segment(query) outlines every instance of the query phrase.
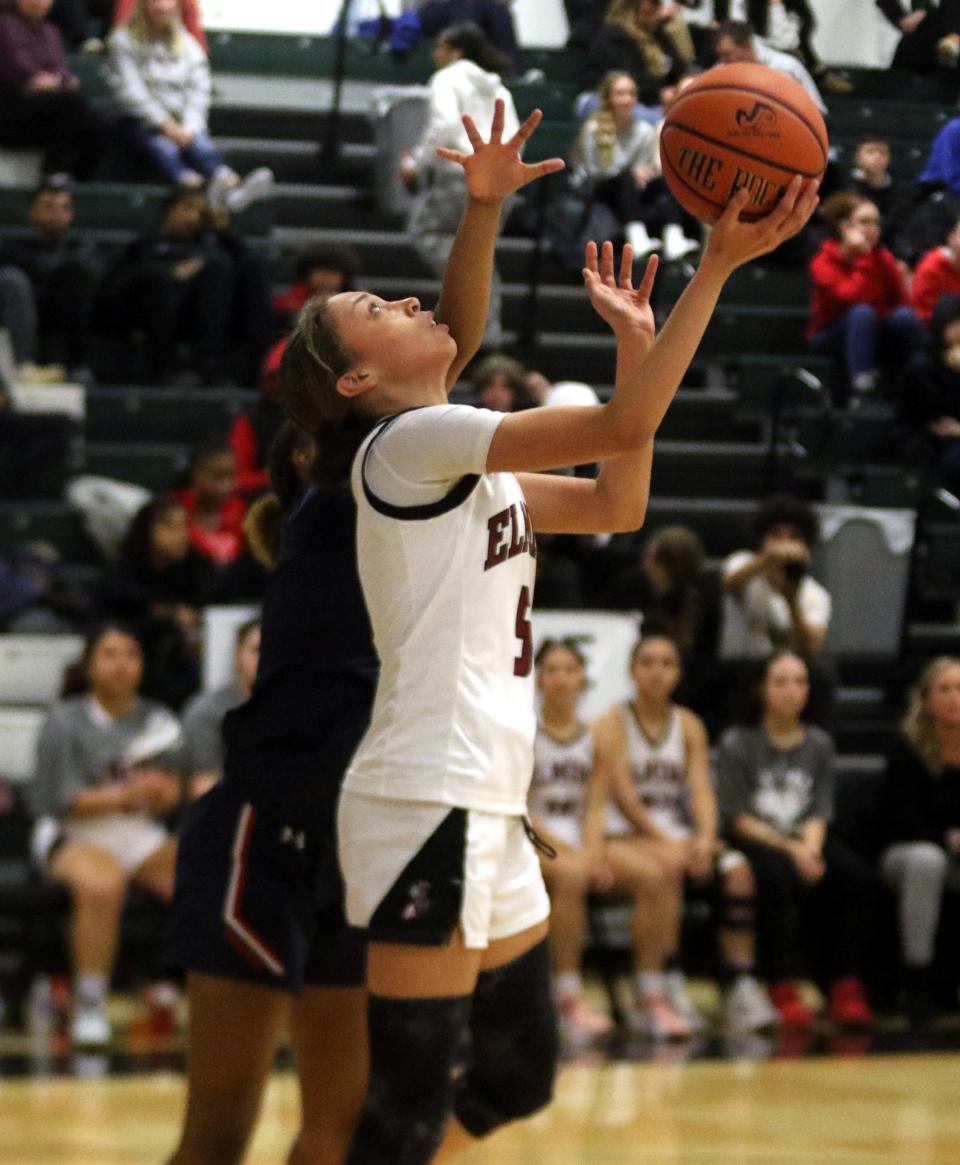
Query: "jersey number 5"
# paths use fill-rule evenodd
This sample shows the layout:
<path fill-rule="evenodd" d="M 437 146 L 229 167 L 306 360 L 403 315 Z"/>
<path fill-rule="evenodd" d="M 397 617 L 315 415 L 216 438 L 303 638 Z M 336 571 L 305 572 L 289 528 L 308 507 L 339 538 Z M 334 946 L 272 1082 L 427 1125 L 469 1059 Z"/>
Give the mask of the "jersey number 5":
<path fill-rule="evenodd" d="M 525 677 L 529 675 L 532 667 L 533 659 L 533 646 L 532 627 L 529 615 L 531 602 L 530 589 L 524 585 L 520 592 L 516 613 L 515 632 L 521 644 L 520 651 L 514 660 L 514 676 Z"/>

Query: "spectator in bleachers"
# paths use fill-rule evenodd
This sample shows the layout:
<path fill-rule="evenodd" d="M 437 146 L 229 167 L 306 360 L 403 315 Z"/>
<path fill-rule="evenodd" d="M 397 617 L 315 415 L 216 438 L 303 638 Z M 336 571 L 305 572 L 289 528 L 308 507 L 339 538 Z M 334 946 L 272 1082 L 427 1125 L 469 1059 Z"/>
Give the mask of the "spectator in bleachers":
<path fill-rule="evenodd" d="M 112 0 L 54 0 L 49 17 L 59 30 L 64 41 L 71 50 L 87 54 L 96 54 L 103 51 L 106 31 L 111 21 L 113 5 Z"/>
<path fill-rule="evenodd" d="M 876 391 L 879 376 L 889 369 L 904 365 L 922 346 L 925 339 L 924 328 L 911 308 L 905 280 L 894 256 L 881 243 L 882 220 L 876 204 L 852 193 L 839 193 L 828 198 L 821 207 L 821 217 L 832 227 L 834 237 L 825 240 L 809 265 L 814 288 L 807 334 L 813 352 L 834 354 L 842 363 L 846 391 L 855 396 Z"/>
<path fill-rule="evenodd" d="M 763 673 L 760 724 L 730 729 L 721 739 L 717 763 L 719 801 L 731 842 L 748 857 L 756 881 L 758 904 L 758 939 L 772 999 L 786 1027 L 808 1029 L 814 1017 L 797 990 L 796 981 L 801 972 L 801 907 L 806 899 L 820 934 L 827 932 L 828 1017 L 839 1025 L 864 1026 L 873 1022 L 861 979 L 870 942 L 875 900 L 874 880 L 869 867 L 828 828 L 833 809 L 834 745 L 828 734 L 802 720 L 809 693 L 807 666 L 800 657 L 786 650 L 771 657 Z"/>
<path fill-rule="evenodd" d="M 563 0 L 568 26 L 568 45 L 585 49 L 589 49 L 601 28 L 607 5 L 606 0 Z"/>
<path fill-rule="evenodd" d="M 520 362 L 510 357 L 495 354 L 483 359 L 472 368 L 471 383 L 473 403 L 478 407 L 498 412 L 517 412 L 537 406 L 538 402 L 527 386 L 526 371 Z"/>
<path fill-rule="evenodd" d="M 939 67 L 955 69 L 960 59 L 960 4 L 955 0 L 940 0 L 939 4 L 927 0 L 877 0 L 877 5 L 890 24 L 902 34 L 892 62 L 894 67 L 929 72 Z"/>
<path fill-rule="evenodd" d="M 905 368 L 900 386 L 900 405 L 905 418 L 921 428 L 928 442 L 932 459 L 938 468 L 945 486 L 955 494 L 960 494 L 960 296 L 955 294 L 943 297 L 934 309 L 930 321 L 930 345 Z"/>
<path fill-rule="evenodd" d="M 586 79 L 589 88 L 596 88 L 603 76 L 612 71 L 621 71 L 630 74 L 636 83 L 639 99 L 644 105 L 652 107 L 661 105 L 663 88 L 674 85 L 695 59 L 693 43 L 681 13 L 667 10 L 660 0 L 612 0 L 598 34 L 590 45 L 589 64 Z"/>
<path fill-rule="evenodd" d="M 184 708 L 182 718 L 186 754 L 185 772 L 188 782 L 188 795 L 192 801 L 202 796 L 223 777 L 224 748 L 221 733 L 223 719 L 227 712 L 250 698 L 258 666 L 260 646 L 260 621 L 257 617 L 241 625 L 236 632 L 233 681 L 229 685 L 207 692 L 198 693 Z"/>
<path fill-rule="evenodd" d="M 715 49 L 717 60 L 722 64 L 745 63 L 759 63 L 785 74 L 802 85 L 821 112 L 826 114 L 827 110 L 816 84 L 806 67 L 792 54 L 775 50 L 757 36 L 751 24 L 746 21 L 727 21 L 719 26 L 715 35 Z"/>
<path fill-rule="evenodd" d="M 417 0 L 417 13 L 422 31 L 426 36 L 435 37 L 454 24 L 469 22 L 479 27 L 496 51 L 506 57 L 510 64 L 509 73 L 520 70 L 522 57 L 511 8 L 512 0 Z"/>
<path fill-rule="evenodd" d="M 203 49 L 208 54 L 208 45 L 206 35 L 202 25 L 200 9 L 197 0 L 181 0 L 180 7 L 180 17 L 185 28 Z M 127 23 L 135 14 L 137 8 L 138 0 L 115 0 L 113 7 L 112 23 L 116 27 Z"/>
<path fill-rule="evenodd" d="M 836 686 L 835 667 L 823 651 L 833 607 L 830 594 L 809 572 L 811 553 L 819 538 L 819 520 L 811 506 L 791 497 L 773 497 L 763 504 L 755 515 L 753 529 L 757 549 L 736 551 L 723 562 L 720 643 L 719 653 L 727 676 L 728 716 L 742 716 L 744 702 L 757 678 L 759 664 L 777 650 L 792 650 L 804 659 L 810 671 L 812 689 L 808 717 L 822 726 L 831 724 Z"/>
<path fill-rule="evenodd" d="M 658 632 L 642 637 L 633 650 L 629 667 L 634 690 L 629 700 L 616 706 L 598 722 L 598 737 L 610 748 L 608 786 L 611 803 L 607 816 L 607 859 L 614 863 L 625 854 L 645 853 L 669 872 L 678 867 L 688 886 L 715 899 L 721 982 L 724 987 L 724 1021 L 734 1031 L 756 1030 L 777 1025 L 777 1015 L 753 975 L 755 958 L 755 890 L 750 868 L 743 855 L 726 848 L 718 837 L 718 809 L 711 780 L 707 736 L 703 723 L 692 711 L 673 702 L 681 676 L 680 654 L 674 641 Z M 703 1021 L 688 994 L 681 966 L 681 910 L 672 914 L 663 989 L 670 1006 L 692 1032 L 703 1028 Z"/>
<path fill-rule="evenodd" d="M 191 452 L 187 487 L 178 492 L 178 500 L 187 512 L 189 538 L 195 548 L 212 563 L 224 565 L 232 561 L 243 548 L 243 523 L 247 507 L 246 500 L 237 493 L 236 465 L 232 449 L 226 441 L 214 439 L 195 446 Z"/>
<path fill-rule="evenodd" d="M 591 191 L 593 197 L 609 208 L 623 228 L 628 242 L 632 245 L 635 259 L 642 261 L 653 250 L 661 250 L 668 261 L 681 259 L 698 248 L 700 244 L 684 235 L 682 209 L 662 179 L 656 130 L 648 122 L 636 116 L 638 97 L 636 82 L 629 73 L 612 71 L 603 78 L 599 87 L 600 107 L 583 122 L 573 153 L 575 171 L 574 180 Z"/>
<path fill-rule="evenodd" d="M 164 494 L 149 501 L 135 516 L 121 544 L 115 566 L 101 584 L 100 606 L 107 614 L 133 626 L 139 633 L 146 651 L 146 689 L 176 708 L 196 688 L 200 647 L 200 612 L 209 600 L 217 577 L 214 566 L 191 544 L 187 511 L 177 498 Z"/>
<path fill-rule="evenodd" d="M 61 175 L 50 175 L 34 194 L 28 210 L 29 233 L 0 243 L 0 286 L 12 268 L 29 282 L 28 317 L 32 316 L 36 326 L 19 338 L 14 333 L 13 342 L 18 359 L 65 367 L 68 380 L 90 382 L 90 343 L 94 300 L 99 276 L 98 264 L 90 246 L 70 233 L 74 215 L 70 183 Z"/>
<path fill-rule="evenodd" d="M 897 894 L 906 1010 L 914 1021 L 929 1018 L 934 1011 L 930 975 L 944 891 L 960 889 L 960 658 L 945 656 L 931 660 L 910 692 L 907 712 L 887 759 L 884 806 L 886 848 L 881 859 L 881 873 Z"/>
<path fill-rule="evenodd" d="M 884 138 L 877 136 L 865 136 L 860 139 L 855 150 L 849 185 L 851 191 L 876 205 L 880 212 L 882 221 L 882 242 L 892 249 L 897 235 L 904 225 L 913 197 L 913 190 L 910 185 L 894 181 L 889 172 L 891 153 L 889 144 Z"/>
<path fill-rule="evenodd" d="M 294 281 L 284 292 L 278 293 L 273 297 L 273 307 L 278 329 L 285 333 L 292 327 L 301 309 L 313 295 L 329 296 L 354 289 L 362 267 L 360 257 L 354 248 L 348 244 L 318 242 L 308 244 L 299 250 L 295 258 Z"/>
<path fill-rule="evenodd" d="M 925 254 L 916 267 L 911 285 L 911 301 L 915 312 L 924 323 L 929 324 L 935 308 L 943 296 L 960 296 L 960 220 L 953 226 L 943 245 L 936 247 Z"/>
<path fill-rule="evenodd" d="M 14 11 L 0 13 L 0 145 L 20 149 L 40 149 L 44 152 L 43 167 L 45 173 L 68 173 L 80 179 L 90 178 L 102 153 L 102 127 L 99 119 L 68 66 L 59 33 L 47 18 L 53 0 L 16 0 Z"/>
<path fill-rule="evenodd" d="M 180 804 L 182 734 L 178 721 L 166 707 L 139 695 L 144 663 L 141 647 L 133 633 L 117 625 L 106 625 L 90 637 L 77 672 L 65 685 L 64 698 L 53 706 L 39 736 L 35 774 L 29 790 L 29 802 L 37 819 L 33 844 L 36 861 L 49 879 L 69 887 L 72 901 L 71 948 L 75 1005 L 71 1033 L 76 1044 L 103 1045 L 111 1038 L 106 1003 L 123 902 L 129 885 L 136 884 L 166 901 L 172 896 L 175 846 L 162 821 Z"/>
<path fill-rule="evenodd" d="M 231 384 L 238 375 L 244 383 L 254 384 L 270 338 L 269 280 L 263 259 L 230 230 L 213 229 L 203 192 L 186 189 L 173 192 L 166 204 L 160 230 L 145 233 L 128 244 L 106 277 L 102 291 L 100 312 L 105 325 L 114 330 L 142 333 L 145 359 L 152 381 L 162 383 L 195 382 L 198 374 L 205 384 Z M 179 340 L 191 341 L 192 357 L 189 371 L 177 367 Z"/>
<path fill-rule="evenodd" d="M 19 411 L 0 371 L 0 499 L 57 495 L 61 492 L 76 435 L 76 428 L 72 419 L 60 413 L 35 413 Z"/>
<path fill-rule="evenodd" d="M 120 135 L 133 151 L 148 159 L 155 170 L 173 185 L 197 188 L 208 182 L 207 195 L 211 209 L 240 213 L 254 201 L 270 195 L 274 176 L 268 168 L 258 168 L 242 179 L 227 163 L 207 131 L 211 90 L 209 63 L 203 49 L 182 24 L 179 0 L 140 0 L 131 19 L 110 34 L 108 80 L 123 114 L 119 127 Z"/>
<path fill-rule="evenodd" d="M 400 174 L 405 182 L 418 185 L 406 226 L 411 244 L 424 263 L 438 276 L 443 273 L 468 194 L 462 166 L 436 156 L 438 147 L 469 153 L 473 151 L 461 119 L 468 113 L 482 133 L 491 125 L 496 101 L 504 101 L 503 141 L 509 141 L 520 125 L 513 99 L 499 77 L 505 61 L 477 25 L 460 23 L 450 26 L 438 36 L 432 53 L 436 69 L 431 79 L 427 123 L 417 147 L 400 157 Z M 484 345 L 491 348 L 500 348 L 502 339 L 500 280 L 495 269 Z"/>

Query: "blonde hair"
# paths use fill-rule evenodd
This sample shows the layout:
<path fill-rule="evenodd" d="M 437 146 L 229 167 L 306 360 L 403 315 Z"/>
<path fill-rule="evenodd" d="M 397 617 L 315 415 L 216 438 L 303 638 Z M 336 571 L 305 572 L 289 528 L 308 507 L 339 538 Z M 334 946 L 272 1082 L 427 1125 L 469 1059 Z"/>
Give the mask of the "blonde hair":
<path fill-rule="evenodd" d="M 148 44 L 154 38 L 151 32 L 146 13 L 146 6 L 147 0 L 137 0 L 136 8 L 126 26 L 134 40 L 142 44 Z M 170 28 L 163 38 L 166 42 L 168 48 L 174 55 L 179 56 L 183 50 L 184 26 L 182 20 L 182 0 L 178 5 L 178 11 Z"/>
<path fill-rule="evenodd" d="M 605 23 L 616 25 L 625 30 L 636 43 L 642 53 L 648 71 L 652 78 L 658 80 L 664 77 L 670 71 L 670 59 L 653 36 L 644 31 L 638 24 L 636 20 L 637 13 L 641 0 L 613 0 L 605 16 Z"/>
<path fill-rule="evenodd" d="M 952 667 L 960 667 L 960 657 L 946 655 L 937 657 L 928 664 L 910 690 L 907 711 L 900 725 L 903 734 L 932 774 L 940 776 L 943 770 L 944 763 L 933 717 L 929 710 L 928 702 L 933 686 L 943 672 Z"/>
<path fill-rule="evenodd" d="M 614 85 L 621 80 L 628 79 L 636 90 L 636 82 L 630 73 L 622 70 L 614 70 L 605 74 L 597 90 L 601 103 L 599 109 L 586 120 L 579 135 L 575 152 L 578 160 L 585 156 L 585 143 L 590 135 L 594 138 L 597 158 L 604 170 L 608 170 L 612 164 L 617 135 L 617 131 L 612 108 L 612 93 Z"/>

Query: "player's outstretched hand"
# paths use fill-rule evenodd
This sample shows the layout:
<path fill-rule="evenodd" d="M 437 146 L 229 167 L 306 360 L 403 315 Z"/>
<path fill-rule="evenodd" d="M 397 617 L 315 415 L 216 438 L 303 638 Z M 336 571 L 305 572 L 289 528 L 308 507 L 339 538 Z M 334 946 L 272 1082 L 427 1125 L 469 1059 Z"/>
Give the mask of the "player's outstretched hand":
<path fill-rule="evenodd" d="M 499 202 L 532 181 L 565 168 L 563 158 L 554 158 L 531 164 L 524 163 L 521 156 L 523 147 L 542 120 L 542 112 L 535 109 L 508 141 L 503 141 L 504 103 L 500 98 L 495 103 L 495 109 L 489 140 L 484 141 L 470 115 L 463 116 L 463 123 L 474 152 L 469 154 L 445 148 L 437 148 L 437 156 L 461 165 L 465 172 L 469 196 L 479 201 Z"/>
<path fill-rule="evenodd" d="M 761 219 L 750 222 L 741 220 L 740 216 L 750 197 L 744 188 L 735 194 L 713 228 L 704 255 L 704 260 L 718 261 L 731 271 L 764 254 L 771 252 L 802 229 L 815 211 L 818 201 L 819 182 L 795 177 L 786 189 L 776 207 Z"/>
<path fill-rule="evenodd" d="M 621 258 L 619 278 L 615 278 L 614 251 L 612 243 L 606 240 L 599 252 L 596 242 L 587 243 L 583 279 L 593 307 L 610 326 L 618 338 L 628 335 L 642 336 L 652 345 L 656 332 L 655 321 L 650 298 L 658 266 L 658 259 L 655 255 L 650 258 L 639 286 L 634 288 L 632 276 L 633 254 L 630 244 L 624 246 Z"/>

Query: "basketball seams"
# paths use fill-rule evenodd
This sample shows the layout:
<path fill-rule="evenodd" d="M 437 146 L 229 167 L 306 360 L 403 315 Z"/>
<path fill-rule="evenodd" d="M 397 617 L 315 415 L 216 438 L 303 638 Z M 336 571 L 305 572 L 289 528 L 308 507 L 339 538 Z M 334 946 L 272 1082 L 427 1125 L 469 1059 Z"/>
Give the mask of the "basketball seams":
<path fill-rule="evenodd" d="M 813 179 L 821 176 L 823 171 L 816 172 L 800 169 L 743 149 L 739 146 L 733 146 L 709 135 L 687 124 L 672 120 L 663 128 L 662 142 L 668 142 L 667 133 L 672 130 L 681 130 L 698 139 L 720 148 L 730 154 L 741 156 L 761 164 L 772 169 L 806 178 Z"/>
<path fill-rule="evenodd" d="M 775 102 L 799 120 L 813 136 L 821 150 L 825 166 L 828 160 L 828 149 L 815 126 L 808 117 L 782 98 L 767 91 L 741 85 L 721 84 L 700 85 L 696 84 L 682 92 L 671 108 L 671 116 L 687 100 L 702 94 L 724 92 L 740 94 L 748 94 L 753 97 Z M 800 91 L 807 97 L 801 86 Z"/>

